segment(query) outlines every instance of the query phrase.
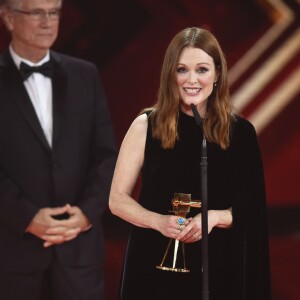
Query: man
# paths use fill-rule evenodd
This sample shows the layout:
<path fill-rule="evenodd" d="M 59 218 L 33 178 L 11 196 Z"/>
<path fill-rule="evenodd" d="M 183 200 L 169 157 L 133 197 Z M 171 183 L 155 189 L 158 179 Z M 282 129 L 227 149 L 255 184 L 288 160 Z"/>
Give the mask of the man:
<path fill-rule="evenodd" d="M 102 88 L 100 84 L 96 67 L 90 63 L 54 52 L 49 49 L 57 38 L 62 0 L 1 0 L 1 16 L 12 38 L 9 48 L 0 58 L 0 241 L 0 298 L 7 300 L 32 300 L 51 299 L 56 300 L 103 299 L 103 235 L 101 221 L 101 213 L 106 209 L 112 174 L 116 157 L 116 149 L 113 131 Z M 29 66 L 36 67 L 32 71 Z"/>

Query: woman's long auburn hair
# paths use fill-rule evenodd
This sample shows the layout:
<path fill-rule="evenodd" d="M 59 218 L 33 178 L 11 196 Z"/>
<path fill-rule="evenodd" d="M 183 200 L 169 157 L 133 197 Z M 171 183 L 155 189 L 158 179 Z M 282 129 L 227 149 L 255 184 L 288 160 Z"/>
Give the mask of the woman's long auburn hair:
<path fill-rule="evenodd" d="M 151 108 L 147 108 L 142 112 L 153 110 L 150 116 L 152 123 L 152 127 L 153 137 L 160 139 L 163 149 L 169 149 L 174 147 L 175 143 L 178 138 L 177 127 L 178 118 L 181 100 L 176 78 L 177 65 L 181 54 L 184 48 L 189 47 L 198 48 L 204 51 L 213 58 L 217 76 L 217 83 L 208 99 L 207 110 L 203 125 L 204 133 L 208 141 L 218 144 L 223 149 L 228 148 L 230 143 L 230 136 L 231 126 L 233 119 L 233 109 L 230 103 L 227 79 L 227 63 L 223 52 L 217 40 L 212 33 L 205 29 L 193 27 L 187 28 L 181 31 L 173 38 L 168 47 L 165 55 L 162 67 L 160 81 L 160 86 L 158 92 L 158 102 Z"/>

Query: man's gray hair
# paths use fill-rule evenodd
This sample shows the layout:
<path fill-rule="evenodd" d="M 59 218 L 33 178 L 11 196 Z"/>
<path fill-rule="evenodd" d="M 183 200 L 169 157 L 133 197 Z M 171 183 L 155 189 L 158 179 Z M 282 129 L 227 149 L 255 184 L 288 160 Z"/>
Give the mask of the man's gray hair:
<path fill-rule="evenodd" d="M 3 7 L 19 7 L 22 1 L 23 0 L 0 0 L 0 8 Z M 62 5 L 63 0 L 58 0 L 59 5 Z"/>

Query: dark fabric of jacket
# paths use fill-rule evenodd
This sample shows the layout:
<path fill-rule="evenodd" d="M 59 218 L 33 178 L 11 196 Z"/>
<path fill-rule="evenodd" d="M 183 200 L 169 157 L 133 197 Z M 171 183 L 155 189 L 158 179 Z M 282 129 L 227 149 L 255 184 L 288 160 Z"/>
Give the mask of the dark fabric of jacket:
<path fill-rule="evenodd" d="M 0 253 L 0 271 L 24 272 L 44 269 L 48 266 L 55 252 L 62 263 L 71 266 L 81 266 L 103 262 L 103 231 L 101 223 L 101 215 L 107 206 L 108 197 L 116 156 L 116 144 L 104 93 L 99 78 L 96 65 L 51 51 L 50 56 L 53 63 L 54 73 L 52 81 L 53 89 L 53 146 L 49 147 L 20 75 L 8 51 L 0 57 L 0 238 L 1 242 Z M 41 240 L 25 231 L 31 220 L 40 208 L 62 206 L 67 203 L 80 207 L 93 225 L 92 229 L 79 235 L 75 240 L 45 249 Z"/>

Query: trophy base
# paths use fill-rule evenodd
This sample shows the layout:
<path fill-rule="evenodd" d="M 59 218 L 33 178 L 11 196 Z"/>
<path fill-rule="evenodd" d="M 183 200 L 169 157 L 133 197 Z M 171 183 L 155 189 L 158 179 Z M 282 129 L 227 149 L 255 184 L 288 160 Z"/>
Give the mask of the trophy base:
<path fill-rule="evenodd" d="M 161 266 L 156 266 L 156 268 L 161 270 L 168 271 L 176 272 L 187 273 L 191 271 L 185 268 L 174 268 L 162 266 L 160 265 Z"/>

